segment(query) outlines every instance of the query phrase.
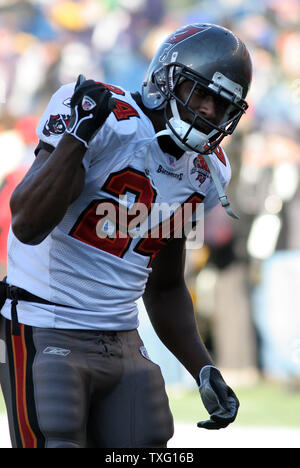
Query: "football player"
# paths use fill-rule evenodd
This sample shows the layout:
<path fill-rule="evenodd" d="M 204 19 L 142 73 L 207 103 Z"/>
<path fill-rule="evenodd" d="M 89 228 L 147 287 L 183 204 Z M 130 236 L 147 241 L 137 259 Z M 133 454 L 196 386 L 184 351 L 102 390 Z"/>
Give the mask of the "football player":
<path fill-rule="evenodd" d="M 6 403 L 13 447 L 68 448 L 107 447 L 165 447 L 173 434 L 173 421 L 160 368 L 150 360 L 137 331 L 139 325 L 136 301 L 142 297 L 157 335 L 194 378 L 210 418 L 197 424 L 199 428 L 222 429 L 235 420 L 239 405 L 238 399 L 215 366 L 198 333 L 191 299 L 184 280 L 185 236 L 177 236 L 177 214 L 188 204 L 194 213 L 200 203 L 208 213 L 220 201 L 229 214 L 233 215 L 224 191 L 230 179 L 230 163 L 220 144 L 223 138 L 233 132 L 247 107 L 245 99 L 251 82 L 251 62 L 247 48 L 231 31 L 213 24 L 192 24 L 177 30 L 163 42 L 149 67 L 141 92 L 133 94 L 119 87 L 79 77 L 77 82 L 62 86 L 51 99 L 37 128 L 39 139 L 35 162 L 11 197 L 12 225 L 8 245 L 8 276 L 2 284 L 1 338 L 6 342 L 6 362 L 1 365 L 1 381 Z M 166 217 L 152 230 L 148 222 L 155 206 L 162 203 L 177 204 L 179 212 L 169 213 L 170 229 L 168 235 L 161 233 Z"/>

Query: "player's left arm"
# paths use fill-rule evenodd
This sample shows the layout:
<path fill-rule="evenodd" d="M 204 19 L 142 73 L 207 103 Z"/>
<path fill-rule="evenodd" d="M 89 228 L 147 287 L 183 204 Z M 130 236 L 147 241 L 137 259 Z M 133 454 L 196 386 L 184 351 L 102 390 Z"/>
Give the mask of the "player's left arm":
<path fill-rule="evenodd" d="M 184 366 L 197 381 L 203 403 L 210 415 L 210 420 L 197 423 L 199 427 L 203 427 L 207 429 L 219 429 L 233 422 L 236 417 L 239 405 L 238 400 L 233 391 L 226 384 L 219 370 L 215 367 L 212 359 L 199 334 L 195 318 L 193 303 L 184 278 L 185 252 L 185 239 L 174 239 L 165 246 L 156 257 L 152 266 L 153 270 L 149 278 L 143 298 L 149 317 L 158 336 L 164 344 Z"/>
<path fill-rule="evenodd" d="M 167 244 L 158 254 L 154 260 L 152 265 L 152 269 L 143 298 L 148 313 L 151 321 L 159 337 L 168 348 L 180 361 L 187 369 L 195 379 L 197 379 L 202 366 L 214 364 L 201 339 L 198 332 L 195 318 L 193 305 L 190 294 L 186 286 L 184 278 L 185 251 L 184 244 L 184 240 L 176 238 Z"/>

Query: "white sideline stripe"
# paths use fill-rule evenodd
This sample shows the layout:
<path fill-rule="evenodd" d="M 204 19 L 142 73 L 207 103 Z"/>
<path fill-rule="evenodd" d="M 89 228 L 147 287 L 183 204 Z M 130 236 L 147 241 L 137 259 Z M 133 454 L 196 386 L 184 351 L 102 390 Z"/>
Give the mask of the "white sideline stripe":
<path fill-rule="evenodd" d="M 8 423 L 6 415 L 2 415 L 4 414 L 0 415 L 0 448 L 11 448 L 11 443 L 9 433 Z"/>
<path fill-rule="evenodd" d="M 232 425 L 227 428 L 216 431 L 211 431 L 203 429 L 199 429 L 196 425 L 180 423 L 175 426 L 175 434 L 167 446 L 171 448 L 250 448 L 300 448 L 300 428 L 276 427 L 247 427 Z"/>
<path fill-rule="evenodd" d="M 198 428 L 191 424 L 177 423 L 175 426 L 175 433 L 168 445 L 169 448 L 264 448 L 300 448 L 300 428 L 270 427 L 250 427 L 232 426 L 219 431 L 210 431 Z M 8 424 L 6 416 L 0 415 L 0 448 L 11 448 L 11 444 L 9 435 Z"/>

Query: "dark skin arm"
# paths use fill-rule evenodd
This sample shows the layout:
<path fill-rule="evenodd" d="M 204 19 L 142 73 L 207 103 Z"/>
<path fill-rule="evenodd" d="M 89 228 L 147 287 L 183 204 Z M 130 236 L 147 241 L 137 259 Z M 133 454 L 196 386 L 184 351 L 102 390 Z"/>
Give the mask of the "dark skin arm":
<path fill-rule="evenodd" d="M 153 270 L 149 278 L 143 298 L 149 317 L 158 336 L 164 344 L 184 366 L 193 377 L 198 380 L 200 370 L 207 365 L 214 365 L 211 358 L 200 337 L 195 319 L 193 305 L 190 294 L 186 286 L 184 278 L 185 251 L 184 247 L 185 243 L 183 239 L 174 239 L 165 246 L 156 257 L 152 265 Z"/>
<path fill-rule="evenodd" d="M 71 135 L 65 134 L 54 151 L 50 153 L 44 149 L 40 150 L 32 166 L 22 181 L 13 192 L 10 203 L 12 218 L 12 229 L 17 238 L 25 244 L 36 245 L 43 241 L 48 235 L 63 218 L 69 206 L 80 194 L 83 188 L 85 175 L 82 160 L 86 150 L 85 146 Z"/>

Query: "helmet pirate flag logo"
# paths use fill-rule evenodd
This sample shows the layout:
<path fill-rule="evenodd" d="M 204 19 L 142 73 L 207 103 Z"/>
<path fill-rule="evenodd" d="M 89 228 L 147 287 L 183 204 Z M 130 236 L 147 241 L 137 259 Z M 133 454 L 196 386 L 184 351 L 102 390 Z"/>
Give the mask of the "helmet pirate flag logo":
<path fill-rule="evenodd" d="M 162 62 L 166 59 L 170 51 L 177 44 L 195 35 L 203 32 L 211 28 L 209 27 L 211 26 L 204 26 L 188 25 L 177 31 L 167 38 L 165 42 L 163 43 L 167 46 L 163 49 L 161 56 L 159 57 L 159 61 Z"/>

